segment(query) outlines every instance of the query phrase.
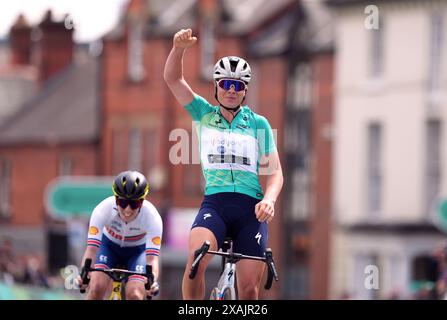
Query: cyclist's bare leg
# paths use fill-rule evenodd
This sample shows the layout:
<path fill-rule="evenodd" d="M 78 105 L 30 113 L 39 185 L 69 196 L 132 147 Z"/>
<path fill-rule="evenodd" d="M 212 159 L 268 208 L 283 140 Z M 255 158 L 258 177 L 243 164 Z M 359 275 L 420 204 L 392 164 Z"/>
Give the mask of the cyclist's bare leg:
<path fill-rule="evenodd" d="M 183 278 L 182 287 L 183 299 L 188 300 L 194 299 L 199 300 L 204 299 L 205 291 L 205 271 L 208 264 L 212 257 L 212 255 L 206 255 L 201 261 L 196 275 L 194 279 L 189 279 L 189 274 L 194 257 L 194 252 L 202 246 L 203 242 L 207 240 L 210 241 L 210 250 L 217 250 L 217 242 L 215 236 L 209 229 L 201 227 L 196 227 L 191 230 L 189 242 L 189 250 L 188 259 Z"/>
<path fill-rule="evenodd" d="M 126 300 L 143 300 L 145 296 L 145 292 L 144 283 L 140 281 L 136 280 L 129 280 L 126 285 L 125 290 L 126 296 Z"/>
<path fill-rule="evenodd" d="M 90 272 L 90 282 L 88 291 L 86 299 L 89 300 L 103 300 L 105 296 L 105 294 L 107 290 L 110 286 L 111 280 L 107 274 L 100 272 Z"/>
<path fill-rule="evenodd" d="M 238 294 L 238 299 L 243 300 L 257 300 L 259 296 L 259 290 L 260 284 L 265 267 L 265 263 L 260 261 L 248 260 L 240 260 L 236 265 L 237 282 Z"/>

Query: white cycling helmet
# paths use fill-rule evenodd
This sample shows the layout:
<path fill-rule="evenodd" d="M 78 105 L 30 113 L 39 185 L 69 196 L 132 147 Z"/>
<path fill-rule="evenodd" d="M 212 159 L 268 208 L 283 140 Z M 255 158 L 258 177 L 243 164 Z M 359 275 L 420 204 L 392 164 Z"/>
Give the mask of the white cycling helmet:
<path fill-rule="evenodd" d="M 214 69 L 213 77 L 215 81 L 217 81 L 222 78 L 227 78 L 241 80 L 248 84 L 251 79 L 251 69 L 248 63 L 243 59 L 239 57 L 235 56 L 227 56 L 222 58 L 215 64 Z"/>

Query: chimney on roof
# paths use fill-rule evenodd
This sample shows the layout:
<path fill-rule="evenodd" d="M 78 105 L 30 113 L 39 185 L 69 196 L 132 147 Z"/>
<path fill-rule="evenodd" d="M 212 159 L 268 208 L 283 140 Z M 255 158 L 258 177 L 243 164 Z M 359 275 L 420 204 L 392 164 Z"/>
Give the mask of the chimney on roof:
<path fill-rule="evenodd" d="M 150 9 L 148 4 L 146 0 L 132 0 L 128 3 L 127 8 L 125 11 L 125 18 L 127 25 L 128 28 L 129 26 L 129 22 L 130 24 L 135 23 L 139 23 L 143 25 L 149 20 L 150 14 Z"/>
<path fill-rule="evenodd" d="M 29 65 L 31 61 L 31 28 L 23 14 L 20 14 L 15 22 L 11 28 L 9 38 L 11 50 L 11 61 L 12 65 Z"/>
<path fill-rule="evenodd" d="M 132 17 L 136 17 L 145 16 L 147 13 L 148 7 L 145 0 L 131 0 L 127 8 L 127 15 Z"/>
<path fill-rule="evenodd" d="M 66 23 L 66 19 L 62 21 L 54 21 L 53 19 L 51 10 L 48 10 L 45 15 L 44 18 L 38 26 L 38 38 L 36 39 L 36 51 L 35 62 L 38 68 L 39 76 L 39 81 L 43 82 L 59 72 L 72 63 L 73 57 L 74 44 L 73 39 L 73 29 L 72 25 Z"/>
<path fill-rule="evenodd" d="M 199 9 L 201 17 L 206 20 L 216 22 L 216 20 L 219 16 L 220 7 L 218 1 L 216 0 L 200 0 L 199 3 Z"/>

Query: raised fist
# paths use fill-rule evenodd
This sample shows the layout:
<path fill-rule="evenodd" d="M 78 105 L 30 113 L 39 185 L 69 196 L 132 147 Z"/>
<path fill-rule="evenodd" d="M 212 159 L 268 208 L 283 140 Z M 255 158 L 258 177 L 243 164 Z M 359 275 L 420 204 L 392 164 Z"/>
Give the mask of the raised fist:
<path fill-rule="evenodd" d="M 179 31 L 174 35 L 173 42 L 174 47 L 178 48 L 182 48 L 185 49 L 190 47 L 196 43 L 197 39 L 196 37 L 192 37 L 192 30 L 190 29 L 182 29 Z"/>

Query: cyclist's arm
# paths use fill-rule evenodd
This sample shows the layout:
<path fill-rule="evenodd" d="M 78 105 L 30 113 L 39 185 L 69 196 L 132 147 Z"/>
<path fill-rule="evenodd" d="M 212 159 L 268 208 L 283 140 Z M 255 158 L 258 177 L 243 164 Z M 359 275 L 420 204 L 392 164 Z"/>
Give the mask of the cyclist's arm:
<path fill-rule="evenodd" d="M 149 255 L 145 258 L 147 259 L 147 264 L 148 264 L 152 266 L 152 272 L 154 276 L 154 281 L 158 281 L 159 269 L 159 257 L 154 255 Z"/>
<path fill-rule="evenodd" d="M 87 246 L 85 252 L 81 261 L 81 268 L 83 268 L 85 263 L 86 258 L 87 259 L 91 259 L 92 261 L 92 267 L 95 262 L 96 258 L 96 253 L 98 250 L 98 248 L 97 247 Z M 84 285 L 81 276 L 83 270 L 81 270 L 81 271 L 77 276 L 75 282 L 81 287 L 87 288 L 87 285 Z"/>
<path fill-rule="evenodd" d="M 103 229 L 107 222 L 110 217 L 110 210 L 111 212 L 110 203 L 110 199 L 106 199 L 96 206 L 91 215 L 88 232 L 87 242 L 87 246 L 85 251 L 84 256 L 81 262 L 81 266 L 84 266 L 85 259 L 89 258 L 92 259 L 92 266 L 95 262 L 96 258 L 96 253 L 101 245 L 102 239 Z"/>
<path fill-rule="evenodd" d="M 274 205 L 283 185 L 283 175 L 278 152 L 276 146 L 273 131 L 267 119 L 263 116 L 257 115 L 257 123 L 258 135 L 259 149 L 261 153 L 262 174 L 267 176 L 266 183 L 266 189 L 263 201 L 264 200 L 271 200 Z"/>
<path fill-rule="evenodd" d="M 280 161 L 278 153 L 276 151 L 264 156 L 263 163 L 267 163 L 266 174 L 267 174 L 266 185 L 266 191 L 263 199 L 270 199 L 275 203 L 277 198 L 279 195 L 283 185 L 283 175 Z"/>
<path fill-rule="evenodd" d="M 84 265 L 86 259 L 91 259 L 92 261 L 92 267 L 95 262 L 96 258 L 96 254 L 99 248 L 97 247 L 91 246 L 87 246 L 83 257 L 81 261 L 81 266 L 85 266 Z"/>
<path fill-rule="evenodd" d="M 166 61 L 164 72 L 164 79 L 168 86 L 179 103 L 184 106 L 192 102 L 194 97 L 194 93 L 184 78 L 183 73 L 183 57 L 186 49 L 194 44 L 197 39 L 192 36 L 192 31 L 189 29 L 186 30 L 182 29 L 174 35 L 173 42 L 173 47 Z"/>
<path fill-rule="evenodd" d="M 147 203 L 146 207 L 149 209 L 150 214 L 148 215 L 149 219 L 147 223 L 147 228 L 146 251 L 146 258 L 147 264 L 152 265 L 152 271 L 154 275 L 154 280 L 157 281 L 159 273 L 159 268 L 158 264 L 161 246 L 163 231 L 163 223 L 160 215 L 155 207 L 151 203 Z"/>

